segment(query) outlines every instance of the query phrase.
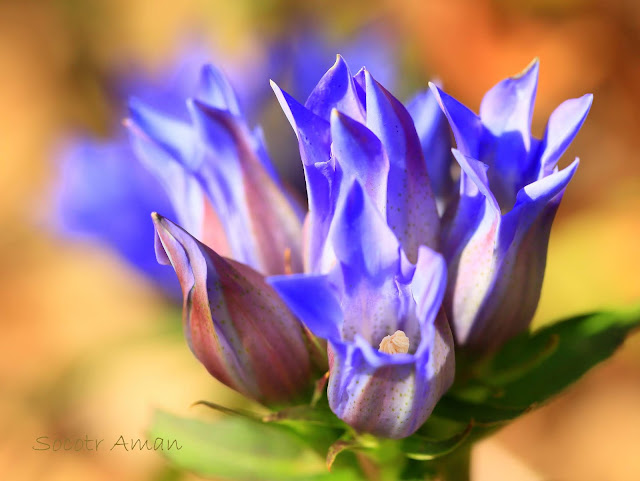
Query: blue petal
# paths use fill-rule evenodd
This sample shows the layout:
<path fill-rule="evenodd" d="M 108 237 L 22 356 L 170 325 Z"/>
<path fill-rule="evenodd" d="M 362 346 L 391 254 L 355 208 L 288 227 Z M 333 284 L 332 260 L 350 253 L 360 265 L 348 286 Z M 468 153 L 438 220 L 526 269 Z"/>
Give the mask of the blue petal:
<path fill-rule="evenodd" d="M 451 172 L 452 161 L 450 133 L 448 121 L 432 92 L 428 90 L 416 95 L 408 104 L 407 108 L 413 118 L 417 133 L 420 141 L 433 191 L 439 203 L 439 209 L 442 213 L 446 201 L 454 194 L 454 183 Z"/>
<path fill-rule="evenodd" d="M 197 98 L 201 101 L 213 107 L 228 111 L 237 116 L 241 116 L 241 113 L 237 98 L 232 87 L 226 77 L 216 68 L 212 64 L 207 64 L 202 68 L 201 75 L 201 83 Z"/>
<path fill-rule="evenodd" d="M 174 219 L 176 215 L 160 183 L 138 162 L 124 135 L 109 143 L 87 139 L 75 140 L 61 154 L 61 168 L 55 191 L 54 201 L 56 228 L 66 235 L 98 241 L 112 249 L 125 260 L 175 299 L 181 298 L 179 286 L 171 269 L 158 265 L 153 252 L 149 247 L 152 236 L 149 214 L 155 209 L 161 210 Z"/>
<path fill-rule="evenodd" d="M 362 188 L 358 181 L 354 181 L 348 190 L 342 204 L 338 207 L 331 231 L 331 237 L 336 255 L 342 264 L 354 272 L 374 278 L 388 273 L 390 269 L 394 271 L 399 267 L 399 244 L 397 239 Z"/>
<path fill-rule="evenodd" d="M 447 265 L 442 255 L 424 246 L 419 249 L 418 259 L 414 276 L 410 286 L 416 303 L 417 315 L 420 322 L 424 324 L 432 323 L 440 310 L 446 287 L 447 279 Z"/>
<path fill-rule="evenodd" d="M 508 245 L 524 236 L 530 227 L 544 211 L 548 204 L 562 194 L 575 173 L 580 161 L 576 159 L 571 165 L 561 171 L 556 172 L 525 187 L 518 192 L 516 203 L 513 209 L 504 216 L 500 234 L 500 241 L 503 249 Z"/>
<path fill-rule="evenodd" d="M 452 149 L 455 158 L 461 167 L 460 188 L 460 196 L 453 219 L 449 222 L 443 234 L 443 246 L 442 251 L 448 262 L 452 261 L 460 252 L 477 231 L 486 231 L 491 226 L 500 222 L 501 218 L 500 208 L 489 187 L 486 165 L 461 153 L 456 149 Z"/>
<path fill-rule="evenodd" d="M 305 104 L 305 107 L 315 114 L 324 119 L 329 120 L 331 111 L 335 108 L 353 118 L 359 121 L 364 122 L 365 115 L 363 107 L 359 100 L 351 73 L 346 63 L 342 57 L 338 55 L 335 63 L 322 78 L 310 95 Z"/>
<path fill-rule="evenodd" d="M 300 319 L 313 334 L 321 338 L 338 342 L 341 336 L 339 331 L 343 318 L 341 307 L 326 276 L 320 276 L 299 274 L 268 277 L 267 281 L 284 301 L 296 317 Z"/>
<path fill-rule="evenodd" d="M 478 159 L 480 156 L 480 142 L 482 138 L 484 130 L 480 118 L 473 112 L 461 103 L 441 90 L 436 84 L 429 83 L 430 88 L 448 120 L 456 141 L 457 147 L 463 154 Z"/>
<path fill-rule="evenodd" d="M 182 121 L 164 114 L 151 107 L 144 104 L 135 98 L 130 98 L 129 103 L 130 121 L 138 131 L 142 133 L 154 141 L 157 145 L 161 147 L 172 157 L 179 162 L 186 162 L 193 157 L 193 147 L 195 143 L 194 132 L 190 125 Z M 185 163 L 186 169 L 191 169 L 194 167 Z"/>
<path fill-rule="evenodd" d="M 356 74 L 353 78 L 356 88 L 357 93 L 361 103 L 366 106 L 366 75 L 367 69 L 363 66 Z"/>
<path fill-rule="evenodd" d="M 367 125 L 381 141 L 388 155 L 390 166 L 388 192 L 387 222 L 399 239 L 409 259 L 413 261 L 417 258 L 417 250 L 420 245 L 436 246 L 439 233 L 439 218 L 419 140 L 411 116 L 400 102 L 374 80 L 369 73 L 365 71 L 367 112 Z"/>
<path fill-rule="evenodd" d="M 584 122 L 592 104 L 593 99 L 593 95 L 587 94 L 582 97 L 565 101 L 551 114 L 546 129 L 541 148 L 542 152 L 540 163 L 540 175 L 542 176 L 550 174 L 556 166 L 558 160 L 565 151 L 574 138 Z"/>
<path fill-rule="evenodd" d="M 302 257 L 300 250 L 301 224 L 299 212 L 265 169 L 262 162 L 252 149 L 251 136 L 245 125 L 229 112 L 194 101 L 190 105 L 195 127 L 203 140 L 203 168 L 198 172 L 228 233 L 228 238 L 233 240 L 232 246 L 235 258 L 266 274 L 278 274 L 284 271 L 284 251 L 289 248 L 296 263 L 295 270 L 301 269 L 300 261 Z"/>
<path fill-rule="evenodd" d="M 530 149 L 530 129 L 538 81 L 539 63 L 536 58 L 521 74 L 504 80 L 499 83 L 486 93 L 482 101 L 480 109 L 480 117 L 483 123 L 496 136 L 509 132 L 519 132 L 523 140 L 526 151 Z"/>
<path fill-rule="evenodd" d="M 331 170 L 327 173 L 325 168 L 330 160 L 330 127 L 329 122 L 317 116 L 299 103 L 288 94 L 271 81 L 271 86 L 298 139 L 302 160 L 305 170 L 310 210 L 321 217 L 327 216 L 332 211 L 330 198 L 331 190 Z"/>
<path fill-rule="evenodd" d="M 196 237 L 201 238 L 204 215 L 204 193 L 201 186 L 194 176 L 187 172 L 183 166 L 163 148 L 142 132 L 132 123 L 128 123 L 132 148 L 140 162 L 155 176 L 163 187 L 171 202 L 173 208 L 176 212 L 178 222 L 193 233 Z"/>
<path fill-rule="evenodd" d="M 462 170 L 462 174 L 470 179 L 472 183 L 464 183 L 463 186 L 467 188 L 466 195 L 471 196 L 471 186 L 475 186 L 482 195 L 484 196 L 495 211 L 500 212 L 500 207 L 490 188 L 487 174 L 488 166 L 481 162 L 464 154 L 460 151 L 456 149 L 452 149 L 454 156 Z"/>
<path fill-rule="evenodd" d="M 383 216 L 386 214 L 387 186 L 387 181 L 389 170 L 389 163 L 379 140 L 370 130 L 361 123 L 341 113 L 337 110 L 333 110 L 331 117 L 332 152 L 343 173 L 343 180 L 349 184 L 355 179 L 359 181 L 376 206 Z"/>

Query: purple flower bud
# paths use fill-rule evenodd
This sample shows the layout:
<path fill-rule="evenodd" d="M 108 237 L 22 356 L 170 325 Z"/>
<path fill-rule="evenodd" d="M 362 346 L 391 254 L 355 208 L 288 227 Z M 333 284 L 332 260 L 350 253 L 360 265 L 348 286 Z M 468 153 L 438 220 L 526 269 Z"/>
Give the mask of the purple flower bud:
<path fill-rule="evenodd" d="M 305 330 L 259 273 L 244 264 L 221 257 L 212 250 L 195 239 L 184 230 L 158 214 L 152 215 L 156 230 L 156 254 L 159 262 L 172 265 L 176 272 L 184 295 L 183 324 L 185 336 L 193 353 L 215 378 L 239 392 L 262 403 L 271 404 L 295 400 L 309 388 L 312 367 L 307 335 Z"/>
<path fill-rule="evenodd" d="M 538 304 L 545 269 L 548 241 L 552 223 L 565 189 L 577 169 L 578 159 L 563 170 L 558 170 L 557 162 L 579 130 L 591 106 L 592 96 L 588 95 L 562 103 L 551 116 L 543 140 L 532 137 L 530 129 L 538 77 L 538 62 L 534 61 L 521 75 L 502 81 L 487 93 L 482 102 L 479 116 L 433 85 L 431 87 L 450 123 L 457 145 L 454 155 L 461 168 L 458 202 L 445 218 L 441 247 L 449 266 L 449 282 L 445 304 L 458 343 L 482 352 L 494 349 L 529 326 Z"/>

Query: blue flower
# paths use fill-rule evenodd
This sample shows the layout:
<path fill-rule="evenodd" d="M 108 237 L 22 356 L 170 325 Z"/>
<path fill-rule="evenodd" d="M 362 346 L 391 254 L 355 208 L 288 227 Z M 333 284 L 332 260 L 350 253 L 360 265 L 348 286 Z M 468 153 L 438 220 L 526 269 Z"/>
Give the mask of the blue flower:
<path fill-rule="evenodd" d="M 327 394 L 330 407 L 337 416 L 358 430 L 390 438 L 403 438 L 415 432 L 429 416 L 438 400 L 452 384 L 455 369 L 452 335 L 441 305 L 446 285 L 446 266 L 442 257 L 428 247 L 419 247 L 415 266 L 408 261 L 399 241 L 387 224 L 375 203 L 364 191 L 358 180 L 354 180 L 338 206 L 331 230 L 330 240 L 338 262 L 327 275 L 302 274 L 272 277 L 268 280 L 293 312 L 315 335 L 328 341 L 330 374 Z"/>
<path fill-rule="evenodd" d="M 178 283 L 172 273 L 158 264 L 153 253 L 146 247 L 153 238 L 153 227 L 149 219 L 149 213 L 154 210 L 163 211 L 169 218 L 176 218 L 175 211 L 163 188 L 152 174 L 140 164 L 132 148 L 125 130 L 118 121 L 112 139 L 98 139 L 88 135 L 67 139 L 59 159 L 59 173 L 54 193 L 54 211 L 55 227 L 64 235 L 95 240 L 113 249 L 170 297 L 177 298 L 181 296 Z M 142 96 L 164 110 L 179 113 L 186 111 L 184 99 L 198 81 L 199 68 L 206 59 L 206 53 L 202 47 L 190 46 L 179 55 L 177 60 L 154 79 L 130 75 L 122 80 L 119 88 L 130 94 L 134 93 Z"/>
<path fill-rule="evenodd" d="M 581 127 L 592 103 L 592 95 L 563 102 L 551 115 L 543 139 L 532 137 L 530 129 L 538 78 L 538 62 L 534 61 L 523 73 L 499 83 L 486 94 L 482 102 L 479 116 L 435 86 L 431 87 L 450 123 L 457 145 L 454 155 L 460 166 L 459 197 L 445 218 L 441 247 L 449 267 L 449 283 L 445 300 L 446 309 L 458 343 L 480 352 L 491 350 L 528 327 L 538 304 L 546 261 L 548 241 L 552 223 L 565 189 L 577 169 L 578 159 L 561 171 L 557 166 L 558 161 Z"/>
<path fill-rule="evenodd" d="M 174 274 L 158 263 L 149 243 L 153 237 L 153 227 L 149 220 L 149 212 L 155 209 L 164 212 L 171 218 L 176 218 L 170 202 L 157 180 L 138 162 L 125 138 L 120 142 L 104 142 L 89 139 L 77 140 L 65 149 L 60 158 L 60 174 L 54 195 L 55 215 L 55 227 L 67 236 L 94 241 L 110 247 L 149 279 L 166 294 L 177 299 L 180 295 L 179 286 Z"/>
<path fill-rule="evenodd" d="M 165 187 L 178 216 L 179 224 L 195 237 L 223 256 L 232 258 L 249 266 L 264 274 L 279 274 L 291 269 L 298 272 L 302 269 L 301 248 L 303 208 L 283 187 L 267 154 L 260 129 L 250 130 L 240 110 L 239 103 L 227 79 L 211 65 L 205 65 L 201 72 L 201 86 L 195 97 L 185 100 L 190 119 L 185 120 L 167 115 L 135 99 L 130 100 L 131 117 L 128 122 L 134 147 L 140 159 L 158 178 Z"/>
<path fill-rule="evenodd" d="M 438 245 L 440 223 L 434 192 L 447 193 L 448 171 L 447 132 L 433 126 L 441 121 L 442 114 L 433 108 L 435 104 L 429 92 L 417 98 L 413 105 L 414 116 L 419 119 L 420 133 L 416 131 L 413 118 L 404 106 L 373 78 L 366 69 L 362 69 L 353 77 L 343 57 L 338 56 L 335 65 L 324 75 L 303 106 L 272 82 L 273 88 L 283 109 L 297 136 L 306 179 L 309 203 L 304 258 L 306 272 L 327 272 L 335 262 L 333 247 L 327 240 L 336 207 L 346 192 L 345 186 L 354 178 L 360 182 L 399 240 L 409 259 L 415 263 L 420 245 L 434 247 Z M 435 180 L 443 182 L 432 185 L 423 147 L 429 149 L 426 153 Z"/>
<path fill-rule="evenodd" d="M 246 233 L 248 212 L 240 213 L 240 221 L 226 222 L 237 216 L 230 210 L 220 219 L 209 198 L 214 188 L 203 188 L 202 179 L 194 179 L 193 165 L 186 168 L 160 152 L 151 162 L 145 162 L 152 147 L 137 140 L 133 148 L 118 118 L 113 128 L 112 138 L 100 139 L 87 135 L 78 135 L 68 140 L 60 158 L 60 170 L 54 193 L 55 227 L 64 234 L 96 240 L 111 248 L 170 296 L 180 297 L 179 289 L 170 271 L 157 265 L 153 253 L 144 247 L 144 238 L 150 239 L 153 231 L 148 214 L 155 210 L 178 222 L 199 239 L 207 242 L 221 254 L 234 256 L 258 268 L 276 272 L 284 266 L 283 251 L 272 257 L 271 266 L 265 266 L 265 256 Z M 154 76 L 135 70 L 126 72 L 116 81 L 116 92 L 124 98 L 132 96 L 133 116 L 150 112 L 177 121 L 176 125 L 189 125 L 193 111 L 200 111 L 201 126 L 213 135 L 215 121 L 206 120 L 207 114 L 186 99 L 200 96 L 207 97 L 207 86 L 202 87 L 202 80 L 212 79 L 219 74 L 203 75 L 200 68 L 210 59 L 211 51 L 200 41 L 187 43 L 170 66 Z M 238 62 L 227 65 L 232 77 L 234 88 L 241 95 L 233 97 L 234 111 L 229 114 L 237 117 L 241 106 L 250 108 L 249 115 L 254 116 L 266 98 L 265 80 L 270 76 L 281 77 L 290 67 L 296 72 L 314 69 L 330 58 L 329 41 L 316 31 L 314 35 L 295 35 L 289 40 L 272 42 L 266 47 L 264 55 L 248 64 Z M 234 120 L 254 157 L 266 159 L 266 150 L 258 128 L 247 134 L 247 122 Z M 223 188 L 232 187 L 233 204 L 239 205 L 237 190 L 239 178 L 238 165 L 221 169 L 211 175 L 222 173 Z M 380 64 L 391 65 L 391 52 L 373 31 L 365 31 L 366 36 L 380 47 L 372 57 L 381 59 Z M 345 45 L 350 54 L 360 56 L 363 51 L 362 38 L 359 34 L 354 42 Z M 226 234 L 214 241 L 212 233 L 228 229 L 238 241 L 232 248 L 226 240 Z M 293 267 L 299 270 L 299 242 L 290 246 Z M 299 41 L 315 52 L 315 56 L 300 55 L 300 50 L 293 47 Z M 216 194 L 219 209 L 228 202 L 225 191 Z M 292 84 L 304 90 L 305 79 L 294 76 Z M 229 147 L 229 142 L 217 144 L 217 139 L 211 144 L 219 150 Z M 271 176 L 273 170 L 269 160 L 264 160 L 265 168 Z M 276 242 L 278 249 L 284 248 L 284 242 Z M 209 184 L 217 184 L 216 180 L 208 179 Z"/>
<path fill-rule="evenodd" d="M 250 129 L 240 109 L 238 100 L 225 76 L 211 65 L 202 67 L 200 87 L 193 97 L 185 100 L 187 119 L 170 116 L 134 98 L 130 102 L 130 117 L 127 121 L 133 146 L 140 160 L 165 188 L 179 221 L 179 226 L 159 214 L 153 215 L 156 232 L 156 254 L 159 262 L 173 267 L 180 282 L 183 295 L 183 325 L 186 339 L 195 356 L 217 380 L 264 405 L 295 401 L 312 386 L 314 365 L 327 361 L 306 329 L 296 320 L 283 302 L 265 281 L 265 275 L 302 271 L 302 226 L 304 210 L 278 177 L 269 158 L 259 129 Z"/>
<path fill-rule="evenodd" d="M 446 283 L 446 266 L 442 257 L 432 249 L 438 245 L 440 220 L 423 148 L 434 149 L 433 155 L 427 150 L 427 158 L 435 164 L 434 171 L 449 165 L 447 144 L 448 132 L 442 129 L 443 117 L 430 91 L 413 102 L 413 114 L 420 122 L 420 136 L 409 111 L 364 69 L 353 76 L 344 60 L 339 55 L 335 64 L 320 81 L 303 106 L 273 83 L 273 88 L 297 136 L 307 181 L 309 204 L 305 265 L 307 274 L 271 277 L 269 281 L 291 309 L 315 335 L 328 341 L 330 370 L 328 393 L 330 406 L 336 415 L 358 430 L 393 438 L 405 437 L 415 432 L 430 414 L 438 400 L 451 385 L 454 373 L 453 338 L 442 307 Z M 446 193 L 447 175 L 442 174 L 436 189 Z"/>

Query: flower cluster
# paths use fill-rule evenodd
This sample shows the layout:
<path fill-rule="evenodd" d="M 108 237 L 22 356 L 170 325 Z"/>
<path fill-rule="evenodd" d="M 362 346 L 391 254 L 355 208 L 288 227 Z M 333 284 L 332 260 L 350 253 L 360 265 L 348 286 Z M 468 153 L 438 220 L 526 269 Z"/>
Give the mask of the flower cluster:
<path fill-rule="evenodd" d="M 539 298 L 551 225 L 564 191 L 577 167 L 577 161 L 560 171 L 556 164 L 581 126 L 591 105 L 591 95 L 565 102 L 551 115 L 543 140 L 532 137 L 530 127 L 538 73 L 537 61 L 520 75 L 501 82 L 486 94 L 478 116 L 433 84 L 405 107 L 364 68 L 354 75 L 339 55 L 334 66 L 324 75 L 303 105 L 275 84 L 271 85 L 296 135 L 307 183 L 308 213 L 276 175 L 259 132 L 247 126 L 229 82 L 212 66 L 203 67 L 200 90 L 186 102 L 189 119 L 172 118 L 136 101 L 131 103 L 130 127 L 133 145 L 143 163 L 164 184 L 181 227 L 155 213 L 157 260 L 174 267 L 183 290 L 185 335 L 195 355 L 217 379 L 248 396 L 266 404 L 291 402 L 308 391 L 323 360 L 316 348 L 326 339 L 329 375 L 327 395 L 333 413 L 357 430 L 395 439 L 409 436 L 422 425 L 455 378 L 455 349 L 465 348 L 477 356 L 490 352 L 529 326 Z M 452 150 L 450 130 L 457 146 Z"/>
<path fill-rule="evenodd" d="M 122 102 L 115 102 L 116 122 L 111 126 L 112 136 L 102 139 L 81 132 L 67 138 L 58 158 L 59 174 L 53 191 L 52 210 L 53 228 L 63 236 L 96 241 L 118 254 L 170 299 L 181 299 L 181 293 L 173 272 L 158 264 L 153 252 L 143 240 L 154 238 L 148 212 L 156 210 L 173 219 L 177 219 L 194 234 L 200 232 L 190 222 L 189 215 L 200 216 L 202 207 L 196 208 L 193 215 L 188 211 L 175 212 L 185 202 L 175 198 L 176 193 L 172 189 L 169 197 L 163 184 L 170 172 L 158 172 L 160 181 L 153 171 L 157 166 L 144 164 L 136 154 L 121 121 L 126 111 L 127 99 L 132 97 L 134 105 L 142 103 L 165 115 L 188 122 L 189 114 L 185 99 L 196 95 L 200 81 L 201 67 L 213 56 L 224 66 L 237 94 L 236 104 L 243 107 L 250 118 L 259 116 L 270 97 L 263 81 L 267 78 L 292 78 L 287 84 L 296 92 L 309 93 L 324 71 L 323 64 L 337 48 L 348 52 L 349 58 L 355 58 L 384 72 L 385 81 L 394 84 L 394 44 L 376 24 L 364 27 L 338 46 L 317 26 L 297 29 L 264 41 L 262 55 L 235 55 L 232 61 L 221 51 L 215 52 L 201 40 L 186 42 L 168 64 L 153 74 L 130 68 L 117 77 L 111 86 L 113 96 Z M 298 162 L 295 158 L 280 158 L 280 165 Z M 197 192 L 197 184 L 192 183 L 185 189 Z M 107 215 L 115 211 L 121 212 L 119 216 Z"/>

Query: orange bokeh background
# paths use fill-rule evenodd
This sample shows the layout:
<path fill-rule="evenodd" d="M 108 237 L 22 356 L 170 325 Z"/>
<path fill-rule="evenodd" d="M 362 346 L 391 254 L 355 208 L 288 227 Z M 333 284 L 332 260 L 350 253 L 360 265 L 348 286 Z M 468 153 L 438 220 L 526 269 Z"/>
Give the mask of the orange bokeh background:
<path fill-rule="evenodd" d="M 517 72 L 538 56 L 542 65 L 533 129 L 541 136 L 548 115 L 562 100 L 592 91 L 596 97 L 589 119 L 561 163 L 565 165 L 579 154 L 582 163 L 566 194 L 551 237 L 547 275 L 535 326 L 579 312 L 631 303 L 640 299 L 640 134 L 640 4 L 632 0 L 408 0 L 337 2 L 187 0 L 161 3 L 150 0 L 27 1 L 6 0 L 0 4 L 0 272 L 0 478 L 10 480 L 125 480 L 198 479 L 173 470 L 155 453 L 38 452 L 31 449 L 37 437 L 142 437 L 155 407 L 181 414 L 208 417 L 212 414 L 189 406 L 200 398 L 232 403 L 239 398 L 207 375 L 191 355 L 176 324 L 180 314 L 133 270 L 103 246 L 66 240 L 53 234 L 47 223 L 49 193 L 56 174 L 55 151 L 68 130 L 83 127 L 105 136 L 118 107 L 107 93 L 106 81 L 132 61 L 152 71 L 170 59 L 178 40 L 196 28 L 206 33 L 216 51 L 229 58 L 251 54 L 259 34 L 273 34 L 296 24 L 301 17 L 321 24 L 337 39 L 371 21 L 382 21 L 397 39 L 401 69 L 398 96 L 406 99 L 413 87 L 424 88 L 431 77 L 439 77 L 449 92 L 477 111 L 483 92 L 503 77 Z M 549 405 L 523 417 L 477 447 L 473 457 L 473 480 L 639 480 L 640 472 L 640 339 L 636 335 L 614 356 Z M 293 143 L 284 116 L 274 116 L 277 127 L 286 131 L 282 138 Z"/>

